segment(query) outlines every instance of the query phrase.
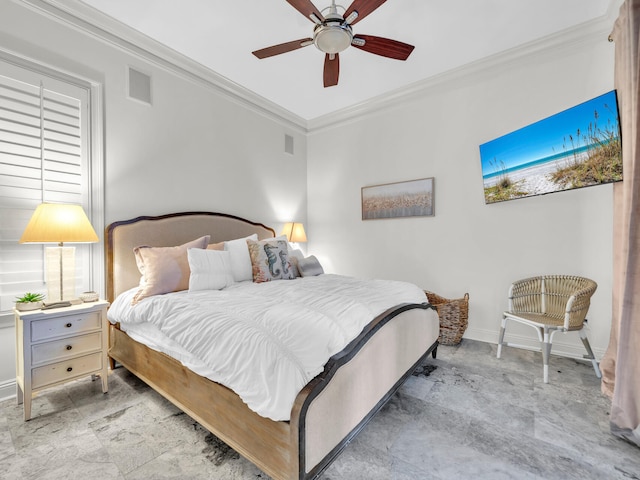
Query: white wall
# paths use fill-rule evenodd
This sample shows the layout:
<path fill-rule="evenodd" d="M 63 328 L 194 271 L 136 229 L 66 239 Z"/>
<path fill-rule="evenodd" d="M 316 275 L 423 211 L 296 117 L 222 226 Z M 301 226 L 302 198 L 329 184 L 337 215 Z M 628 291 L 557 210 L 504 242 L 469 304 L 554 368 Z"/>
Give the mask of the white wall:
<path fill-rule="evenodd" d="M 293 220 L 306 222 L 306 140 L 304 131 L 220 92 L 215 87 L 187 74 L 177 73 L 159 63 L 149 61 L 114 44 L 99 40 L 78 29 L 14 2 L 2 1 L 0 5 L 0 48 L 17 55 L 89 81 L 104 85 L 105 224 L 138 216 L 195 210 L 226 212 L 271 225 L 278 233 L 284 222 Z M 0 364 L 0 397 L 15 393 L 13 388 L 2 388 L 16 376 L 12 353 L 10 361 L 5 361 L 4 352 L 13 352 L 13 320 L 5 317 L 0 323 L 0 350 L 3 354 Z M 152 76 L 153 106 L 142 104 L 126 97 L 126 72 L 129 65 Z M 294 155 L 284 153 L 285 133 L 294 137 Z"/>
<path fill-rule="evenodd" d="M 612 185 L 606 185 L 489 205 L 484 204 L 478 145 L 613 89 L 613 44 L 609 44 L 604 33 L 561 48 L 557 46 L 521 57 L 457 72 L 389 108 L 314 131 L 308 137 L 308 226 L 309 248 L 331 272 L 411 281 L 450 299 L 470 293 L 469 326 L 465 337 L 496 343 L 509 285 L 513 280 L 539 274 L 575 274 L 590 277 L 600 284 L 590 306 L 590 337 L 598 358 L 603 354 L 609 339 L 612 273 Z M 435 176 L 435 217 L 361 221 L 360 187 Z M 584 352 L 576 333 L 555 336 L 553 352 L 580 357 Z M 525 344 L 536 332 L 525 327 L 513 329 L 509 340 Z"/>

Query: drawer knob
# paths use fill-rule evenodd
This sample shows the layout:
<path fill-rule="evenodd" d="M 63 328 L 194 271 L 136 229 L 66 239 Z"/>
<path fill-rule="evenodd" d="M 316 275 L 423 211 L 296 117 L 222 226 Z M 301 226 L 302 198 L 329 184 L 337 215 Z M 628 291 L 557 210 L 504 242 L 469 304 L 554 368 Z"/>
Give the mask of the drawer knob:
<path fill-rule="evenodd" d="M 68 367 L 67 370 L 67 372 L 71 372 L 72 371 L 72 367 Z"/>
<path fill-rule="evenodd" d="M 65 326 L 68 328 L 72 327 L 72 323 L 67 323 Z"/>
<path fill-rule="evenodd" d="M 70 350 L 72 349 L 72 345 L 67 345 L 66 348 L 66 350 Z"/>

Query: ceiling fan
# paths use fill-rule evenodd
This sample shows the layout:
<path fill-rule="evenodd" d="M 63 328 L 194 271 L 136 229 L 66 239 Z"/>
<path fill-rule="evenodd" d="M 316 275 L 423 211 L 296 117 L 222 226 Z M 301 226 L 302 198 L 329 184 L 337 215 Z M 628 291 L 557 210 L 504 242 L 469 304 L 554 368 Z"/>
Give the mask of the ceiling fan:
<path fill-rule="evenodd" d="M 367 16 L 383 4 L 387 0 L 354 0 L 350 7 L 346 9 L 332 1 L 331 5 L 322 11 L 328 11 L 325 16 L 318 10 L 310 0 L 285 0 L 292 6 L 315 24 L 313 37 L 305 38 L 268 47 L 252 52 L 257 58 L 262 59 L 299 49 L 313 44 L 320 50 L 325 53 L 324 72 L 323 77 L 325 87 L 338 85 L 339 69 L 339 54 L 351 45 L 367 52 L 398 60 L 406 60 L 413 50 L 414 46 L 401 42 L 377 36 L 354 34 L 352 29 L 353 25 Z M 338 12 L 338 8 L 344 9 L 343 15 Z"/>

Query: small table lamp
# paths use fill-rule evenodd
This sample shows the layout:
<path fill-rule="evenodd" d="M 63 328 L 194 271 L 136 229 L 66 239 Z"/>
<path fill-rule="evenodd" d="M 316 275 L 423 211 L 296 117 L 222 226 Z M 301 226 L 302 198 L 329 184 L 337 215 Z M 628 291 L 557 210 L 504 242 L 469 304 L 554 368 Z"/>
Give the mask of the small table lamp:
<path fill-rule="evenodd" d="M 47 301 L 52 302 L 75 299 L 75 289 L 75 247 L 64 247 L 63 243 L 89 243 L 98 242 L 98 237 L 83 209 L 80 205 L 42 203 L 36 209 L 25 229 L 18 243 L 57 243 L 58 247 L 46 247 L 46 263 Z"/>
<path fill-rule="evenodd" d="M 305 231 L 302 223 L 288 222 L 283 228 L 281 235 L 286 235 L 288 241 L 294 243 L 307 242 Z"/>

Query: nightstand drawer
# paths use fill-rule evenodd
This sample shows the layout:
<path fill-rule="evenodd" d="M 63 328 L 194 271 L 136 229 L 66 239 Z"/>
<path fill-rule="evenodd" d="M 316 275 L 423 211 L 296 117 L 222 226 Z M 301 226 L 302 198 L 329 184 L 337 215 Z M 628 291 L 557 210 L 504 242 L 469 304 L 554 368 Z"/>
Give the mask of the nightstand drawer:
<path fill-rule="evenodd" d="M 101 329 L 100 320 L 101 316 L 99 312 L 84 313 L 80 312 L 79 313 L 60 317 L 35 321 L 31 323 L 31 342 L 37 342 L 46 339 L 73 335 L 87 331 Z"/>
<path fill-rule="evenodd" d="M 71 337 L 44 343 L 37 344 L 32 346 L 32 364 L 35 365 L 46 363 L 56 362 L 71 357 L 89 353 L 101 350 L 102 344 L 101 332 L 95 332 L 89 334 Z"/>
<path fill-rule="evenodd" d="M 103 356 L 101 352 L 96 353 L 77 358 L 40 367 L 34 368 L 32 372 L 32 388 L 35 389 L 54 383 L 68 380 L 94 372 L 102 368 L 102 358 Z"/>

